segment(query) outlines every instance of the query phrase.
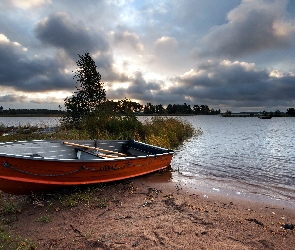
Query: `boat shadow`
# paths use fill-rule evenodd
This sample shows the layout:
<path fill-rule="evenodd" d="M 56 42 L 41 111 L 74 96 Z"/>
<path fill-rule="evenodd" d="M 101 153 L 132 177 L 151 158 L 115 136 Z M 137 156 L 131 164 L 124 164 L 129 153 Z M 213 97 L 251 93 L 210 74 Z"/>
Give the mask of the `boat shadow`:
<path fill-rule="evenodd" d="M 138 181 L 150 182 L 155 183 L 162 183 L 171 182 L 172 180 L 172 174 L 173 170 L 170 165 L 169 167 L 166 168 L 162 170 L 157 171 L 153 173 L 148 174 L 136 177 L 129 179 L 130 180 L 134 179 Z"/>

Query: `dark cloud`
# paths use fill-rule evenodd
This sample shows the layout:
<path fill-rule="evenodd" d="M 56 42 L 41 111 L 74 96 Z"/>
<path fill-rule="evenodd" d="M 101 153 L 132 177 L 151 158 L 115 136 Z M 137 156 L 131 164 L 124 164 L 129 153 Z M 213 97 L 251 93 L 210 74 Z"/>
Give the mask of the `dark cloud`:
<path fill-rule="evenodd" d="M 259 1 L 259 3 L 255 1 L 245 1 L 242 2 L 240 6 L 229 12 L 228 17 L 228 23 L 219 26 L 215 26 L 209 34 L 204 39 L 206 50 L 200 54 L 223 55 L 234 57 L 270 49 L 276 49 L 285 48 L 289 44 L 293 31 L 292 22 L 294 26 L 294 20 L 286 20 L 287 18 L 285 13 L 286 1 Z"/>
<path fill-rule="evenodd" d="M 71 88 L 72 84 L 70 79 L 73 78 L 61 73 L 61 66 L 56 60 L 47 57 L 43 58 L 39 58 L 37 57 L 31 60 L 26 56 L 26 52 L 19 44 L 15 44 L 10 42 L 0 42 L 0 82 L 2 86 L 12 87 L 18 90 L 33 92 L 66 89 Z"/>
<path fill-rule="evenodd" d="M 147 81 L 143 78 L 143 76 L 141 72 L 135 72 L 134 77 L 129 79 L 130 80 L 130 84 L 128 88 L 118 88 L 114 90 L 110 90 L 108 91 L 108 95 L 110 98 L 119 99 L 127 98 L 145 101 L 149 100 L 149 102 L 155 101 L 155 95 L 153 95 L 159 91 L 161 87 L 161 83 L 157 82 Z"/>
<path fill-rule="evenodd" d="M 74 58 L 76 58 L 78 54 L 82 54 L 87 51 L 92 52 L 103 51 L 108 51 L 109 47 L 108 43 L 102 35 L 96 31 L 85 26 L 81 20 L 74 22 L 72 18 L 66 13 L 57 12 L 39 22 L 36 27 L 35 30 L 37 36 L 45 45 L 49 45 L 58 48 L 64 49 L 68 54 Z"/>
<path fill-rule="evenodd" d="M 187 103 L 192 105 L 196 104 L 200 105 L 205 104 L 216 109 L 228 107 L 228 109 L 235 109 L 243 108 L 264 110 L 268 108 L 273 109 L 272 107 L 282 107 L 291 103 L 295 103 L 294 92 L 295 94 L 295 75 L 284 72 L 270 71 L 265 69 L 259 68 L 254 64 L 244 62 L 224 60 L 225 61 L 209 61 L 202 64 L 197 68 L 191 70 L 180 76 L 171 79 L 172 85 L 168 88 L 164 88 L 165 84 L 159 81 L 153 82 L 144 80 L 142 73 L 137 72 L 128 88 L 119 88 L 114 91 L 112 90 L 108 92 L 112 98 L 121 99 L 125 97 L 133 99 L 140 100 L 144 104 L 148 102 L 165 105 L 177 103 Z"/>
<path fill-rule="evenodd" d="M 231 103 L 235 103 L 240 106 L 247 106 L 256 105 L 261 106 L 266 102 L 271 103 L 275 106 L 281 105 L 287 102 L 291 103 L 295 101 L 294 95 L 295 91 L 295 76 L 289 73 L 277 72 L 272 72 L 262 69 L 257 68 L 254 64 L 239 62 L 223 61 L 219 63 L 214 62 L 201 65 L 198 69 L 192 70 L 179 77 L 172 79 L 175 85 L 169 89 L 169 94 L 178 95 L 181 100 L 189 99 L 196 103 L 217 103 L 225 105 Z"/>
<path fill-rule="evenodd" d="M 98 70 L 102 76 L 102 81 L 127 81 L 128 77 L 123 73 L 119 73 L 113 66 L 113 58 L 108 41 L 105 39 L 106 35 L 104 32 L 95 30 L 85 26 L 82 21 L 75 21 L 66 13 L 57 12 L 39 22 L 35 29 L 38 38 L 45 44 L 64 50 L 73 60 L 77 61 L 78 57 L 78 54 L 83 54 L 88 51 L 96 63 Z M 124 32 L 116 36 L 117 43 L 121 39 L 124 43 L 131 42 L 130 46 L 136 45 L 135 46 L 139 47 L 138 37 L 134 34 Z"/>
<path fill-rule="evenodd" d="M 286 74 L 286 75 L 279 78 L 271 78 L 270 83 L 269 89 L 266 93 L 267 95 L 265 99 L 274 100 L 276 100 L 295 101 L 295 94 L 294 96 L 295 90 L 295 75 Z"/>
<path fill-rule="evenodd" d="M 89 32 L 83 25 L 80 29 L 78 24 L 74 24 L 66 14 L 61 13 L 57 13 L 42 21 L 36 26 L 36 32 L 41 41 L 57 49 L 55 53 L 56 57 L 50 57 L 45 54 L 39 56 L 29 57 L 30 51 L 18 43 L 9 41 L 2 33 L 0 39 L 0 82 L 1 86 L 6 86 L 11 87 L 17 90 L 32 92 L 44 92 L 54 90 L 73 90 L 76 83 L 72 78 L 73 72 L 66 73 L 66 69 L 73 68 L 76 60 L 78 60 L 78 53 L 82 54 L 88 50 L 97 53 L 94 57 L 98 70 L 103 76 L 104 81 L 127 81 L 128 77 L 123 73 L 117 72 L 113 67 L 113 63 L 112 54 L 107 52 L 108 46 L 106 40 L 99 35 Z M 99 49 L 104 51 L 98 53 Z"/>
<path fill-rule="evenodd" d="M 73 67 L 73 62 L 63 50 L 61 50 L 56 53 L 56 57 L 52 58 L 45 55 L 29 58 L 27 50 L 17 43 L 11 42 L 6 37 L 6 41 L 0 41 L 0 55 L 1 59 L 0 64 L 0 86 L 5 86 L 14 88 L 16 90 L 31 92 L 43 92 L 55 90 L 74 90 L 76 82 L 73 78 L 74 73 L 70 72 L 66 73 L 65 70 L 68 67 Z M 120 82 L 128 81 L 126 74 L 118 72 L 112 67 L 113 60 L 111 54 L 102 53 L 93 58 L 95 61 L 99 72 L 101 73 L 103 81 L 122 81 Z M 78 55 L 76 55 L 76 60 L 78 59 Z"/>
<path fill-rule="evenodd" d="M 11 95 L 8 95 L 0 96 L 0 102 L 3 103 L 9 103 L 18 102 L 22 102 L 28 99 L 27 98 L 27 97 L 23 95 L 9 94 Z"/>

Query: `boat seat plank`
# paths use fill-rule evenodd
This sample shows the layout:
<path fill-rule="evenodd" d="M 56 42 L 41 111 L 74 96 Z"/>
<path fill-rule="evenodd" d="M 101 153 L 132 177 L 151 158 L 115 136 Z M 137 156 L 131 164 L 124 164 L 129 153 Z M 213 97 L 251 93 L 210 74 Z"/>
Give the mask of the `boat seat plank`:
<path fill-rule="evenodd" d="M 116 157 L 123 156 L 123 157 L 127 156 L 126 154 L 110 150 L 101 148 L 99 147 L 95 147 L 82 144 L 68 142 L 64 142 L 65 145 L 73 146 L 78 149 L 80 148 L 82 151 L 82 149 L 86 152 L 90 154 L 92 154 L 93 153 L 89 150 L 93 150 L 93 152 L 97 151 L 96 155 L 98 156 L 107 157 Z M 95 154 L 94 152 L 93 154 Z"/>

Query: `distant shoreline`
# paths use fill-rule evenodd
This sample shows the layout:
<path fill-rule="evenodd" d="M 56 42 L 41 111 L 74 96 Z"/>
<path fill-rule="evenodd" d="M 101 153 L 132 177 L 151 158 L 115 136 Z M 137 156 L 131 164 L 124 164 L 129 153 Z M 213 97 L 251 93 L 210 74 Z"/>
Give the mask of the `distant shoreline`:
<path fill-rule="evenodd" d="M 2 114 L 4 115 L 0 115 L 0 117 L 61 117 L 64 115 L 60 114 Z M 188 114 L 135 114 L 135 116 L 196 116 L 198 115 Z"/>
<path fill-rule="evenodd" d="M 63 115 L 59 114 L 13 114 L 7 115 L 9 114 L 3 114 L 5 115 L 0 115 L 0 117 L 60 117 Z"/>

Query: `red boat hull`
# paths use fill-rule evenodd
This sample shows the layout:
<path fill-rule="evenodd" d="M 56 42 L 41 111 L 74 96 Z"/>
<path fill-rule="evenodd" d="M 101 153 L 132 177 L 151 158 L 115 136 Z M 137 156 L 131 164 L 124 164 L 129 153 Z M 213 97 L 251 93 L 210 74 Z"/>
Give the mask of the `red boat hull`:
<path fill-rule="evenodd" d="M 171 152 L 162 154 L 148 155 L 145 157 L 123 157 L 93 161 L 61 160 L 34 159 L 10 156 L 8 155 L 0 156 L 0 162 L 2 165 L 0 168 L 0 190 L 8 193 L 21 195 L 47 191 L 55 189 L 64 188 L 80 185 L 94 184 L 98 183 L 114 181 L 138 176 L 150 173 L 159 170 L 167 168 L 171 162 L 173 154 Z"/>
<path fill-rule="evenodd" d="M 8 166 L 6 171 L 0 175 L 0 189 L 5 192 L 13 194 L 28 194 L 36 192 L 47 191 L 64 187 L 68 187 L 114 181 L 139 176 L 163 169 L 169 166 L 172 158 L 171 154 L 166 156 L 154 157 L 148 158 L 148 164 L 147 159 L 135 160 L 123 160 L 114 162 L 90 163 L 81 166 L 81 163 L 61 162 L 54 162 L 30 160 L 10 159 L 1 159 L 1 162 L 7 162 L 12 168 Z M 59 171 L 52 170 L 53 168 Z"/>

